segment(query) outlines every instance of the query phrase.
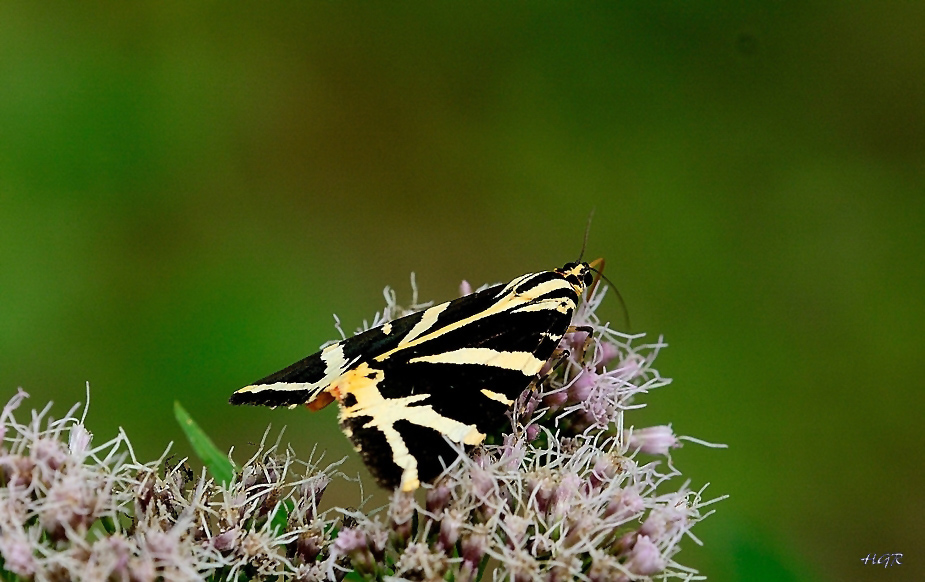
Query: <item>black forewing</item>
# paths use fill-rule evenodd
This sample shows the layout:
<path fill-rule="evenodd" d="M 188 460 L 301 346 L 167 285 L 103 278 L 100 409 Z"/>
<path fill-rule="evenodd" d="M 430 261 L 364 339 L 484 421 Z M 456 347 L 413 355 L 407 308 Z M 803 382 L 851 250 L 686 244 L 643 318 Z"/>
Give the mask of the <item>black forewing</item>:
<path fill-rule="evenodd" d="M 385 333 L 382 325 L 341 341 L 345 361 L 353 365 L 369 360 L 397 347 L 400 342 L 423 317 L 424 310 L 391 321 L 389 333 Z M 252 383 L 253 386 L 277 384 L 310 385 L 321 381 L 325 376 L 327 365 L 319 351 L 300 360 L 285 368 Z M 235 392 L 230 399 L 231 404 L 248 404 L 272 406 L 284 406 L 304 403 L 326 386 L 317 386 L 311 390 L 302 388 L 284 389 L 270 389 Z M 502 285 L 452 300 L 441 315 L 449 313 L 456 317 L 467 317 L 484 309 L 490 304 Z"/>
<path fill-rule="evenodd" d="M 482 362 L 462 363 L 411 362 L 416 357 L 449 352 L 468 347 L 489 348 L 498 352 L 523 351 L 532 353 L 537 359 L 544 362 L 549 359 L 570 322 L 571 314 L 550 310 L 513 313 L 506 312 L 486 317 L 461 328 L 437 336 L 411 348 L 400 350 L 381 362 L 375 362 L 375 366 L 385 372 L 384 377 L 377 387 L 384 398 L 398 398 L 414 394 L 429 394 L 419 405 L 430 405 L 439 414 L 467 424 L 475 424 L 481 432 L 494 431 L 504 420 L 504 415 L 510 407 L 497 399 L 484 395 L 483 389 L 514 400 L 528 387 L 535 377 L 519 371 L 488 365 Z"/>
<path fill-rule="evenodd" d="M 366 428 L 366 424 L 371 418 L 367 416 L 360 416 L 347 419 L 341 425 L 350 432 L 352 441 L 356 444 L 365 464 L 380 485 L 387 489 L 394 489 L 401 483 L 402 469 L 393 460 L 393 451 L 382 432 L 376 428 Z M 434 429 L 421 426 L 405 420 L 398 420 L 394 426 L 403 440 L 409 447 L 417 462 L 418 479 L 425 482 L 431 481 L 440 474 L 444 466 L 447 466 L 457 458 L 457 452 L 446 440 L 443 434 Z"/>
<path fill-rule="evenodd" d="M 404 335 L 422 318 L 423 312 L 418 312 L 392 321 L 389 334 L 384 333 L 383 326 L 376 327 L 341 341 L 344 354 L 344 360 L 349 363 L 378 355 L 396 347 Z M 325 376 L 327 365 L 322 358 L 321 350 L 251 384 L 254 386 L 276 384 L 313 384 L 322 380 Z M 237 392 L 230 397 L 231 404 L 252 404 L 274 406 L 301 404 L 309 400 L 312 394 L 321 390 L 326 386 L 317 386 L 313 390 L 305 389 L 279 390 L 273 389 Z"/>
<path fill-rule="evenodd" d="M 384 371 L 384 379 L 376 386 L 384 398 L 399 398 L 416 394 L 428 394 L 427 398 L 412 406 L 431 406 L 438 414 L 466 424 L 474 424 L 481 433 L 493 433 L 507 422 L 506 415 L 510 406 L 483 393 L 483 388 L 514 401 L 535 379 L 518 371 L 477 363 L 455 364 L 408 361 L 418 354 L 454 350 L 466 347 L 487 347 L 501 351 L 529 351 L 543 362 L 550 357 L 570 322 L 570 315 L 551 310 L 500 315 L 483 318 L 473 327 L 468 326 L 439 336 L 407 350 L 399 350 L 384 361 L 371 363 Z M 423 482 L 431 481 L 457 457 L 457 450 L 448 444 L 443 434 L 434 429 L 402 420 L 393 425 L 417 462 L 418 477 Z M 364 427 L 371 417 L 359 416 L 344 420 L 344 424 L 370 470 L 382 487 L 394 488 L 401 482 L 402 470 L 391 460 L 393 452 L 378 429 Z"/>
<path fill-rule="evenodd" d="M 547 360 L 552 354 L 571 322 L 571 310 L 565 313 L 552 309 L 531 311 L 515 309 L 473 319 L 470 323 L 444 332 L 443 326 L 458 322 L 483 312 L 496 298 L 490 294 L 477 309 L 457 309 L 452 313 L 453 303 L 441 314 L 436 323 L 427 333 L 431 337 L 413 346 L 399 350 L 387 357 L 390 370 L 404 365 L 414 358 L 445 353 L 469 347 L 486 348 L 499 352 L 531 352 L 540 360 Z M 544 300 L 556 298 L 570 299 L 573 304 L 577 303 L 578 296 L 570 289 L 558 289 L 537 299 L 534 303 Z M 506 393 L 505 389 L 495 392 Z M 495 288 L 486 291 L 495 292 Z"/>
<path fill-rule="evenodd" d="M 500 352 L 524 351 L 533 353 L 541 360 L 548 359 L 571 322 L 571 311 L 564 313 L 551 309 L 532 311 L 519 311 L 515 309 L 476 319 L 470 323 L 456 329 L 435 334 L 426 341 L 390 356 L 397 362 L 407 361 L 416 357 L 450 352 L 465 347 L 475 347 L 488 348 Z M 499 284 L 476 295 L 482 295 L 479 301 L 457 306 L 453 303 L 441 313 L 431 331 L 437 331 L 444 327 L 480 314 L 498 299 L 498 294 L 504 286 Z M 556 272 L 542 272 L 531 275 L 517 285 L 514 292 L 526 293 L 535 287 L 551 280 L 563 278 Z M 573 305 L 578 303 L 578 296 L 571 287 L 560 287 L 538 297 L 531 303 L 537 303 L 553 299 L 569 299 Z"/>

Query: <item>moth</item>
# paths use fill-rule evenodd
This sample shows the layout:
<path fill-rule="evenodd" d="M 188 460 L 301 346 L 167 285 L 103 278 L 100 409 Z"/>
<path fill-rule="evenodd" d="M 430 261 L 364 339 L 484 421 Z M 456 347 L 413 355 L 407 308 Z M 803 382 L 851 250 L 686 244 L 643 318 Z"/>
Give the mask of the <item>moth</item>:
<path fill-rule="evenodd" d="M 337 400 L 340 424 L 380 486 L 412 491 L 437 477 L 458 455 L 448 441 L 469 447 L 482 443 L 487 433 L 504 425 L 507 413 L 523 391 L 535 383 L 544 364 L 553 356 L 562 337 L 566 334 L 582 293 L 592 284 L 594 268 L 579 260 L 549 271 L 526 274 L 515 279 L 397 319 L 328 346 L 322 350 L 234 392 L 229 402 L 276 407 L 303 405 L 316 411 Z"/>

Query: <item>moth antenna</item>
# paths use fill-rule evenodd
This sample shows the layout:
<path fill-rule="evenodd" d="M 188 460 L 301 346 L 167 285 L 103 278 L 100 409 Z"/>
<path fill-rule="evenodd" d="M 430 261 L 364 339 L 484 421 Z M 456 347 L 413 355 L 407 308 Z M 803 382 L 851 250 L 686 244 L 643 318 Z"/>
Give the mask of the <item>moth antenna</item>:
<path fill-rule="evenodd" d="M 576 262 L 580 263 L 584 254 L 589 236 L 592 220 L 594 213 L 594 209 L 592 209 L 588 217 L 583 242 L 578 260 Z"/>
<path fill-rule="evenodd" d="M 601 271 L 589 265 L 589 268 L 608 283 L 613 290 L 620 304 L 624 321 L 625 321 L 627 330 L 631 329 L 631 323 L 628 308 L 624 299 L 617 286 Z"/>

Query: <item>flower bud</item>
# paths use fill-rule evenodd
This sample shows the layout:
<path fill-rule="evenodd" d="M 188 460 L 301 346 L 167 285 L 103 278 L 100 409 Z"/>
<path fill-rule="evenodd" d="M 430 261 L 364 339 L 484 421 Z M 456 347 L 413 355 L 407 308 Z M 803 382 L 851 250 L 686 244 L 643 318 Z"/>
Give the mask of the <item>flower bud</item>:
<path fill-rule="evenodd" d="M 457 509 L 451 509 L 443 515 L 440 526 L 440 532 L 438 540 L 439 547 L 445 551 L 448 551 L 455 546 L 460 536 L 460 528 L 463 522 L 463 516 Z"/>
<path fill-rule="evenodd" d="M 68 459 L 68 457 L 63 444 L 56 440 L 51 438 L 40 437 L 32 444 L 30 452 L 30 457 L 38 471 L 42 483 L 47 486 L 53 482 L 56 474 L 63 468 Z"/>
<path fill-rule="evenodd" d="M 599 353 L 600 359 L 595 368 L 597 372 L 601 372 L 606 368 L 608 363 L 618 357 L 620 352 L 618 346 L 610 342 L 604 341 L 600 343 Z"/>
<path fill-rule="evenodd" d="M 621 522 L 625 521 L 642 512 L 645 508 L 643 499 L 635 489 L 625 489 L 617 492 L 608 504 L 604 513 L 604 517 L 612 517 Z"/>
<path fill-rule="evenodd" d="M 226 552 L 232 549 L 236 545 L 238 537 L 240 534 L 241 529 L 234 527 L 220 533 L 212 538 L 211 542 L 214 547 L 221 552 Z"/>
<path fill-rule="evenodd" d="M 389 513 L 392 529 L 392 538 L 397 546 L 402 548 L 406 545 L 412 534 L 413 519 L 415 512 L 415 506 L 413 494 L 406 492 L 396 490 L 393 494 L 389 509 Z"/>
<path fill-rule="evenodd" d="M 554 493 L 555 485 L 553 481 L 546 472 L 535 472 L 527 475 L 526 480 L 529 496 L 532 500 L 537 512 L 544 515 L 548 509 Z"/>
<path fill-rule="evenodd" d="M 331 480 L 329 476 L 325 474 L 319 474 L 301 484 L 300 489 L 301 496 L 308 502 L 308 508 L 317 507 L 323 494 Z M 306 517 L 306 521 L 310 521 L 312 517 L 311 512 Z M 309 509 L 310 512 L 313 510 Z"/>
<path fill-rule="evenodd" d="M 685 512 L 676 507 L 668 506 L 658 506 L 653 509 L 640 528 L 639 533 L 654 538 L 665 536 L 673 536 L 679 528 L 686 525 L 687 518 Z"/>
<path fill-rule="evenodd" d="M 504 465 L 505 469 L 513 471 L 519 468 L 526 452 L 526 448 L 524 440 L 513 434 L 506 434 L 503 439 L 503 443 L 501 451 L 501 459 Z"/>
<path fill-rule="evenodd" d="M 5 527 L 0 538 L 0 552 L 4 560 L 3 568 L 21 578 L 31 579 L 37 569 L 32 545 L 22 527 Z"/>
<path fill-rule="evenodd" d="M 569 524 L 568 531 L 563 541 L 564 547 L 571 547 L 587 537 L 592 530 L 597 521 L 596 516 L 593 519 L 590 515 L 580 512 L 576 518 L 569 514 Z"/>
<path fill-rule="evenodd" d="M 681 443 L 675 436 L 670 426 L 662 425 L 649 427 L 624 432 L 627 443 L 630 450 L 637 449 L 646 454 L 661 455 L 667 455 L 670 449 L 680 447 Z"/>
<path fill-rule="evenodd" d="M 316 532 L 304 532 L 299 535 L 295 542 L 294 553 L 301 559 L 303 563 L 309 563 L 314 562 L 317 557 L 321 552 L 323 539 Z"/>
<path fill-rule="evenodd" d="M 451 498 L 452 490 L 448 484 L 446 479 L 442 479 L 434 484 L 433 488 L 428 489 L 426 493 L 426 499 L 425 503 L 427 511 L 434 514 L 440 514 L 447 506 Z"/>
<path fill-rule="evenodd" d="M 441 551 L 430 548 L 427 544 L 416 542 L 410 544 L 401 555 L 396 565 L 396 573 L 402 575 L 402 579 L 421 580 L 441 580 L 449 565 L 448 557 Z"/>
<path fill-rule="evenodd" d="M 512 548 L 518 548 L 522 547 L 526 540 L 526 534 L 532 522 L 526 518 L 513 514 L 506 514 L 503 519 L 502 526 L 506 535 L 508 546 Z"/>
<path fill-rule="evenodd" d="M 32 482 L 35 463 L 31 458 L 20 455 L 12 454 L 5 454 L 0 457 L 0 474 L 9 486 L 20 488 L 28 487 Z"/>
<path fill-rule="evenodd" d="M 618 560 L 613 556 L 603 553 L 597 553 L 592 555 L 592 562 L 587 574 L 588 578 L 591 582 L 615 582 L 622 573 Z"/>
<path fill-rule="evenodd" d="M 526 395 L 523 408 L 522 418 L 527 419 L 532 417 L 541 400 L 538 394 L 534 391 L 525 392 Z"/>
<path fill-rule="evenodd" d="M 473 569 L 477 569 L 481 561 L 485 554 L 488 544 L 488 532 L 486 526 L 478 524 L 468 536 L 463 537 L 461 542 L 462 556 L 464 563 L 469 564 Z"/>
<path fill-rule="evenodd" d="M 579 491 L 582 484 L 582 480 L 576 473 L 568 473 L 562 477 L 559 484 L 554 491 L 549 512 L 550 517 L 555 521 L 561 519 L 568 513 L 574 497 Z"/>
<path fill-rule="evenodd" d="M 632 549 L 629 558 L 625 564 L 626 568 L 635 574 L 646 576 L 651 576 L 665 569 L 666 563 L 658 548 L 647 535 L 640 535 Z"/>
<path fill-rule="evenodd" d="M 82 460 L 87 453 L 92 439 L 92 435 L 81 422 L 72 426 L 70 429 L 68 445 L 71 454 Z"/>
<path fill-rule="evenodd" d="M 629 380 L 634 379 L 642 375 L 646 368 L 647 363 L 645 358 L 639 354 L 633 353 L 629 353 L 620 363 L 619 369 L 623 377 Z"/>
<path fill-rule="evenodd" d="M 337 554 L 349 557 L 354 568 L 362 574 L 375 572 L 376 563 L 369 547 L 365 533 L 357 528 L 348 528 L 340 531 L 337 538 L 334 542 L 334 550 Z"/>
<path fill-rule="evenodd" d="M 589 482 L 592 488 L 597 488 L 602 484 L 611 480 L 616 476 L 618 468 L 607 454 L 602 454 L 595 461 L 591 472 L 589 476 Z"/>
<path fill-rule="evenodd" d="M 568 397 L 571 402 L 584 402 L 589 398 L 597 382 L 599 376 L 595 373 L 588 370 L 583 370 L 572 383 L 568 389 Z"/>
<path fill-rule="evenodd" d="M 568 393 L 564 390 L 559 390 L 559 391 L 548 393 L 543 398 L 543 403 L 552 410 L 556 410 L 562 407 L 568 401 Z"/>
<path fill-rule="evenodd" d="M 99 511 L 109 494 L 109 489 L 99 482 L 99 478 L 88 472 L 84 475 L 79 469 L 59 477 L 52 485 L 46 496 L 46 501 L 42 506 L 39 517 L 41 525 L 53 539 L 60 540 L 65 538 L 69 529 L 82 535 L 96 519 Z"/>
<path fill-rule="evenodd" d="M 565 334 L 563 340 L 568 344 L 570 351 L 577 352 L 583 349 L 588 339 L 589 335 L 587 331 L 576 331 L 576 332 Z"/>

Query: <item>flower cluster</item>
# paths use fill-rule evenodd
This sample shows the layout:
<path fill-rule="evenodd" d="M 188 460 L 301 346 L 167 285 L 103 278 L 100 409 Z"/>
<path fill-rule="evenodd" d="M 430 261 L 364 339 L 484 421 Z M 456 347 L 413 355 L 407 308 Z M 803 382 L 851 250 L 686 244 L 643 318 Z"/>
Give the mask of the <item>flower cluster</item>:
<path fill-rule="evenodd" d="M 671 462 L 670 451 L 682 443 L 670 426 L 636 428 L 625 424 L 624 413 L 642 406 L 636 398 L 669 383 L 652 366 L 663 343 L 640 344 L 642 338 L 613 331 L 595 315 L 606 289 L 595 287 L 572 317 L 576 331 L 565 336 L 538 386 L 524 393 L 510 412 L 510 424 L 489 435 L 483 445 L 460 453 L 433 484 L 424 484 L 418 495 L 395 491 L 385 511 L 320 507 L 321 495 L 333 479 L 346 479 L 334 463 L 322 468 L 321 459 L 300 461 L 290 449 L 262 442 L 258 451 L 225 482 L 216 482 L 203 472 L 197 477 L 184 460 L 173 462 L 166 452 L 155 462 L 139 463 L 124 432 L 97 446 L 74 407 L 59 421 L 49 417 L 50 404 L 21 423 L 14 414 L 27 396 L 21 389 L 0 412 L 0 578 L 20 580 L 112 580 L 138 582 L 202 580 L 344 580 L 400 580 L 621 581 L 704 578 L 674 559 L 685 536 L 700 544 L 689 530 L 710 513 L 702 490 L 692 490 Z M 429 305 L 418 303 L 416 289 L 410 309 L 399 307 L 391 290 L 385 289 L 387 308 L 373 319 L 373 327 Z"/>
<path fill-rule="evenodd" d="M 20 423 L 13 414 L 27 396 L 21 389 L 5 406 L 0 417 L 0 539 L 0 578 L 44 581 L 71 580 L 165 581 L 298 579 L 324 580 L 334 519 L 318 510 L 318 500 L 335 473 L 336 463 L 320 471 L 317 463 L 297 461 L 290 450 L 280 452 L 278 444 L 261 448 L 237 473 L 232 483 L 221 485 L 203 476 L 196 479 L 185 461 L 173 464 L 166 455 L 154 462 L 139 463 L 124 432 L 106 443 L 93 447 L 92 437 L 73 408 L 60 421 L 49 418 L 50 405 L 32 415 L 28 423 Z"/>
<path fill-rule="evenodd" d="M 638 396 L 670 383 L 651 366 L 664 342 L 635 345 L 643 337 L 619 333 L 600 321 L 595 312 L 603 299 L 605 287 L 595 287 L 573 316 L 573 327 L 581 330 L 568 334 L 560 344 L 561 357 L 552 360 L 540 385 L 524 394 L 511 412 L 511 424 L 486 439 L 486 444 L 461 454 L 434 484 L 425 484 L 426 498 L 422 503 L 411 495 L 395 491 L 386 517 L 355 514 L 356 525 L 341 530 L 333 552 L 347 557 L 352 568 L 366 579 L 454 580 L 463 582 L 482 579 L 490 568 L 492 579 L 516 582 L 538 580 L 624 581 L 675 578 L 687 580 L 704 578 L 673 559 L 685 535 L 699 544 L 689 529 L 709 514 L 704 507 L 718 500 L 706 500 L 685 481 L 671 463 L 669 452 L 682 444 L 670 426 L 624 428 L 624 412 L 644 406 L 633 402 Z M 373 320 L 373 325 L 427 306 L 415 304 L 408 311 L 396 305 L 393 292 L 386 291 L 387 309 Z M 461 294 L 472 292 L 464 282 Z"/>

